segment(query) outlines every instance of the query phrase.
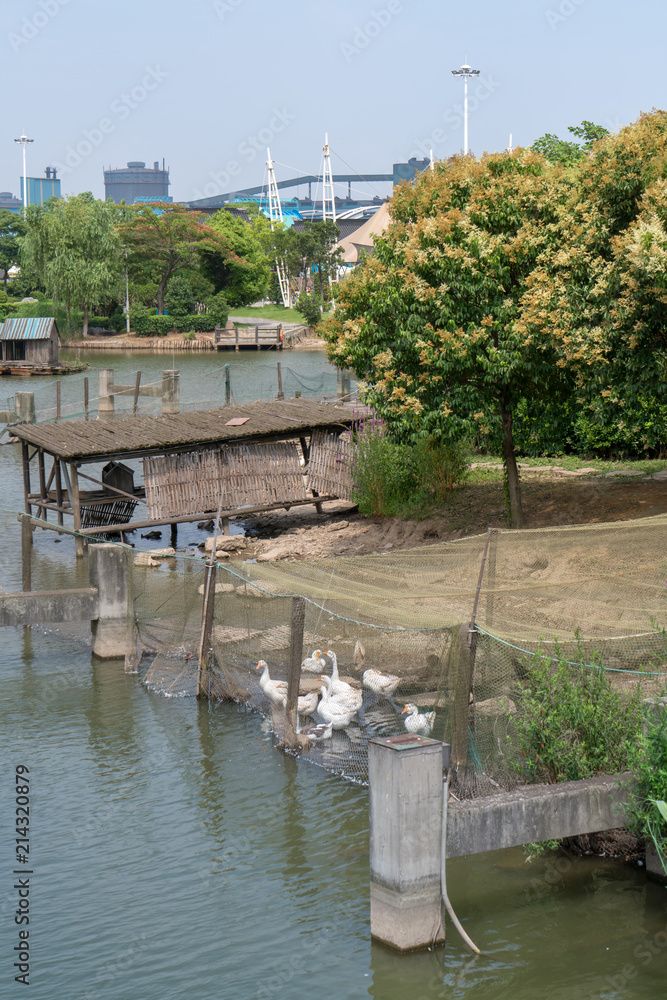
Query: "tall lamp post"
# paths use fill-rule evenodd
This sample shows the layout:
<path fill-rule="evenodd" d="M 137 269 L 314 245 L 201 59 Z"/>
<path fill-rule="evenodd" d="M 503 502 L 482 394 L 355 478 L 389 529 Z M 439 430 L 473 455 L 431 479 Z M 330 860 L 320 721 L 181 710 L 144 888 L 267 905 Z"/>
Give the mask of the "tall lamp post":
<path fill-rule="evenodd" d="M 457 70 L 453 70 L 452 73 L 455 77 L 463 78 L 464 82 L 464 155 L 467 155 L 469 151 L 468 134 L 468 80 L 479 76 L 481 71 L 472 69 L 468 64 L 463 64 L 461 68 Z"/>
<path fill-rule="evenodd" d="M 26 158 L 26 146 L 35 140 L 29 138 L 24 134 L 18 139 L 13 140 L 22 146 L 23 152 L 23 201 L 24 215 L 28 204 L 27 183 Z"/>

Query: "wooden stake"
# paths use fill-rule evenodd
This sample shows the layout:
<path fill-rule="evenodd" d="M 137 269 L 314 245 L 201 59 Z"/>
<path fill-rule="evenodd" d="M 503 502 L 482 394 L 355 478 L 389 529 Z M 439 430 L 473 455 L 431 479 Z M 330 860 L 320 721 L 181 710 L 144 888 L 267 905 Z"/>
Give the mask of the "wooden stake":
<path fill-rule="evenodd" d="M 38 455 L 39 480 L 40 484 L 40 496 L 45 502 L 47 499 L 47 493 L 45 471 L 45 466 L 44 451 L 40 447 Z M 46 507 L 41 505 L 38 509 L 39 517 L 45 520 L 47 519 Z"/>
<path fill-rule="evenodd" d="M 84 418 L 87 422 L 89 418 L 89 382 L 88 377 L 84 377 Z"/>
<path fill-rule="evenodd" d="M 81 527 L 81 519 L 80 500 L 78 480 L 78 470 L 75 463 L 70 463 L 70 472 L 71 480 L 67 483 L 69 495 L 73 513 L 73 527 L 78 532 Z M 78 534 L 75 539 L 75 552 L 77 558 L 82 558 L 84 553 L 84 539 Z M 67 480 L 67 467 L 63 465 Z"/>
<path fill-rule="evenodd" d="M 231 403 L 231 394 L 230 371 L 230 366 L 225 364 L 225 405 L 230 407 Z"/>
<path fill-rule="evenodd" d="M 29 466 L 30 460 L 28 444 L 22 440 L 22 465 L 24 489 L 24 499 L 25 511 L 29 516 L 31 513 L 31 505 L 29 499 L 31 490 L 30 485 L 30 471 Z"/>
<path fill-rule="evenodd" d="M 280 400 L 284 399 L 283 385 L 282 381 L 281 364 L 279 361 L 277 364 L 278 390 L 278 394 L 277 398 Z"/>
<path fill-rule="evenodd" d="M 56 485 L 56 501 L 59 509 L 58 516 L 58 524 L 62 526 L 63 524 L 63 515 L 62 511 L 63 501 L 61 471 L 60 461 L 58 458 L 54 458 L 55 479 Z"/>
<path fill-rule="evenodd" d="M 285 714 L 284 741 L 285 748 L 297 749 L 300 745 L 296 734 L 297 722 L 297 708 L 303 653 L 303 648 L 305 621 L 305 598 L 297 596 L 292 599 L 291 633 L 290 640 L 290 656 L 288 678 L 288 689 Z"/>
<path fill-rule="evenodd" d="M 31 556 L 33 527 L 29 516 L 22 515 L 21 518 L 22 529 L 21 533 L 22 539 L 22 588 L 25 593 L 31 591 Z"/>
<path fill-rule="evenodd" d="M 60 422 L 61 418 L 61 383 L 59 379 L 56 383 L 56 422 Z"/>
<path fill-rule="evenodd" d="M 216 572 L 215 551 L 212 551 L 211 557 L 206 567 L 207 572 L 202 613 L 202 630 L 199 649 L 196 697 L 208 697 L 209 693 L 211 644 L 214 609 Z"/>
<path fill-rule="evenodd" d="M 133 416 L 136 416 L 137 410 L 137 406 L 139 395 L 140 386 L 141 378 L 141 371 L 138 371 L 136 375 L 136 381 L 134 393 L 133 404 Z"/>

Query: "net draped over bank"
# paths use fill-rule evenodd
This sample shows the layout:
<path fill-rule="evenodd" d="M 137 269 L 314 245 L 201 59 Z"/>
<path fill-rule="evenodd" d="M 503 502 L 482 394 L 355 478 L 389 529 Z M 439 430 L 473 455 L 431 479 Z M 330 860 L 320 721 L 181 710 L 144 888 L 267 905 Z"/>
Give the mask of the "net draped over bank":
<path fill-rule="evenodd" d="M 402 707 L 412 701 L 423 712 L 436 712 L 432 736 L 453 744 L 464 794 L 487 794 L 516 784 L 510 739 L 526 669 L 534 653 L 571 661 L 582 669 L 605 669 L 615 688 L 628 692 L 640 680 L 647 695 L 661 691 L 667 676 L 667 650 L 663 630 L 667 623 L 667 516 L 627 522 L 535 530 L 493 530 L 487 535 L 367 556 L 261 563 L 221 560 L 217 564 L 210 695 L 242 701 L 266 714 L 268 725 L 281 734 L 281 712 L 271 708 L 259 687 L 258 660 L 268 662 L 272 679 L 286 680 L 289 657 L 291 602 L 294 595 L 306 598 L 304 652 L 334 650 L 341 675 L 358 686 L 365 670 L 375 669 L 401 678 L 392 701 L 366 691 L 360 718 L 309 751 L 308 758 L 354 780 L 367 780 L 367 739 L 405 731 Z M 133 579 L 139 648 L 153 658 L 145 679 L 149 687 L 169 694 L 194 694 L 205 572 L 201 559 L 166 559 L 161 569 L 133 567 Z M 317 677 L 303 673 L 303 692 L 319 685 Z M 473 641 L 469 628 L 477 598 Z"/>

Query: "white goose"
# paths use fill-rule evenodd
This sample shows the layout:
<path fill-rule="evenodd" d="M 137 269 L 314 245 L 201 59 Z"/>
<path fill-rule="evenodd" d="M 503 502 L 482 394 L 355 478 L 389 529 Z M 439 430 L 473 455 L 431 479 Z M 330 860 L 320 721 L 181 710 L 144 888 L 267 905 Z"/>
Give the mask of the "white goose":
<path fill-rule="evenodd" d="M 288 688 L 288 682 L 270 679 L 268 664 L 263 660 L 259 660 L 256 670 L 262 669 L 263 673 L 260 678 L 260 688 L 273 704 L 285 707 L 287 698 Z M 297 704 L 297 713 L 304 716 L 312 714 L 317 706 L 319 694 L 316 690 L 298 697 Z"/>
<path fill-rule="evenodd" d="M 402 715 L 408 713 L 404 723 L 406 730 L 413 734 L 429 736 L 434 726 L 436 713 L 433 711 L 422 714 L 420 714 L 417 706 L 411 702 L 405 705 Z"/>
<path fill-rule="evenodd" d="M 324 723 L 332 725 L 332 729 L 338 730 L 346 728 L 350 723 L 356 712 L 346 708 L 337 701 L 332 698 L 328 687 L 324 685 L 321 687 L 322 696 L 317 708 L 317 715 L 322 719 Z"/>
<path fill-rule="evenodd" d="M 363 687 L 381 696 L 389 698 L 394 694 L 401 680 L 398 676 L 389 674 L 375 669 L 368 669 L 363 673 L 362 680 Z"/>
<path fill-rule="evenodd" d="M 273 704 L 285 706 L 287 695 L 287 682 L 270 679 L 268 664 L 264 660 L 260 660 L 257 665 L 256 670 L 263 670 L 259 683 L 262 691 L 269 699 Z"/>
<path fill-rule="evenodd" d="M 361 709 L 363 701 L 363 692 L 345 684 L 343 688 L 344 682 L 340 682 L 341 685 L 338 690 L 334 691 L 332 678 L 327 675 L 323 675 L 321 679 L 324 683 L 326 687 L 331 700 L 345 710 L 355 714 Z"/>
<path fill-rule="evenodd" d="M 302 662 L 301 669 L 307 672 L 321 674 L 326 667 L 326 661 L 321 651 L 318 649 L 313 651 L 310 657 L 306 657 Z"/>
<path fill-rule="evenodd" d="M 339 698 L 339 696 L 350 697 L 358 695 L 359 691 L 349 683 L 340 679 L 339 674 L 336 654 L 329 649 L 325 655 L 330 658 L 332 665 L 332 673 L 330 678 L 331 684 L 331 691 L 334 698 Z"/>

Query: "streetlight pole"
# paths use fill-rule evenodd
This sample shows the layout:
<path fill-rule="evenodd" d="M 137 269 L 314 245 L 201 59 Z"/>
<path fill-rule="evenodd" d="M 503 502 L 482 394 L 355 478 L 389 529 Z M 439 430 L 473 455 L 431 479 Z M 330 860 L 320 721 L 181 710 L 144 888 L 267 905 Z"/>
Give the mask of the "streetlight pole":
<path fill-rule="evenodd" d="M 23 202 L 24 216 L 28 205 L 27 182 L 26 157 L 26 146 L 35 140 L 29 138 L 24 134 L 18 139 L 13 140 L 22 146 L 23 154 Z"/>
<path fill-rule="evenodd" d="M 453 70 L 452 73 L 455 77 L 463 78 L 464 82 L 464 155 L 468 155 L 469 150 L 468 133 L 468 79 L 480 76 L 480 70 L 474 70 L 467 64 L 463 64 L 459 70 Z"/>

